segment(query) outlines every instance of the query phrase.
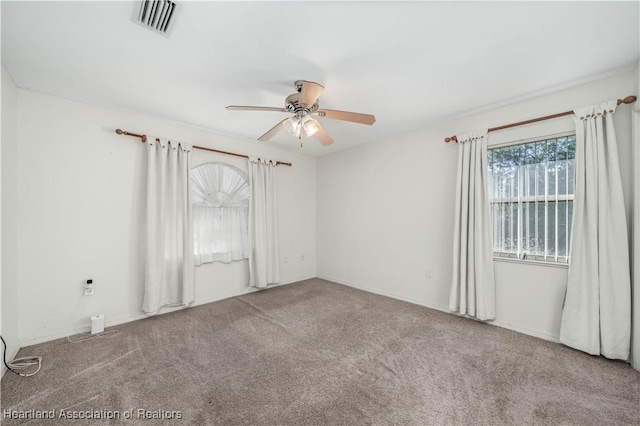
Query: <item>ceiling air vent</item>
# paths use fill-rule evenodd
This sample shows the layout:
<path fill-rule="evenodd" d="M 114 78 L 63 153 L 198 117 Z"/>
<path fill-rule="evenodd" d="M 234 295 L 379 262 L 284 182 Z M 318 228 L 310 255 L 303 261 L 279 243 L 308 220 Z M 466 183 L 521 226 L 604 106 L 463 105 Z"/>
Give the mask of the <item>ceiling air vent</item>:
<path fill-rule="evenodd" d="M 167 0 L 142 0 L 138 9 L 137 6 L 134 12 L 134 20 L 139 24 L 158 33 L 168 37 L 175 25 L 175 21 L 180 10 L 180 5 L 175 2 Z"/>

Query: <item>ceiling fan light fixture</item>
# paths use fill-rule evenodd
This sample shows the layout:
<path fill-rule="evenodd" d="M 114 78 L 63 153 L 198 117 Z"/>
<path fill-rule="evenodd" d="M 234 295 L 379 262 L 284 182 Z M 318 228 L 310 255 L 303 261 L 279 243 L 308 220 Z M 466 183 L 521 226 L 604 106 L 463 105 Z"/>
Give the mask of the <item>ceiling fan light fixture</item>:
<path fill-rule="evenodd" d="M 297 135 L 299 131 L 301 128 L 301 124 L 299 118 L 296 116 L 294 116 L 290 118 L 286 120 L 285 120 L 283 124 L 285 129 L 289 132 Z"/>
<path fill-rule="evenodd" d="M 319 131 L 319 127 L 317 121 L 313 119 L 308 116 L 305 116 L 302 120 L 302 125 L 304 129 L 305 133 L 307 137 L 311 137 Z"/>

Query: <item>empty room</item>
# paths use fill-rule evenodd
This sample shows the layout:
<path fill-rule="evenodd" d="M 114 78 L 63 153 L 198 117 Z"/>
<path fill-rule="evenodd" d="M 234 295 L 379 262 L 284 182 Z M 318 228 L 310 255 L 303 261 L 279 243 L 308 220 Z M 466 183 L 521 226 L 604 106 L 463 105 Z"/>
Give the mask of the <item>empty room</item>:
<path fill-rule="evenodd" d="M 640 2 L 220 1 L 9 1 L 1 0 L 0 301 L 1 368 L 0 417 L 3 425 L 111 424 L 116 425 L 640 425 L 640 240 Z"/>

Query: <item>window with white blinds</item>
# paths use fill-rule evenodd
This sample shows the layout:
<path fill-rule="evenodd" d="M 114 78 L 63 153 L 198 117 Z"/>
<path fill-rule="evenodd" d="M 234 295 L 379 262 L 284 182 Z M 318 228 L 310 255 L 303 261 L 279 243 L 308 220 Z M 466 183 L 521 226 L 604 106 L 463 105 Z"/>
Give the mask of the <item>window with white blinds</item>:
<path fill-rule="evenodd" d="M 575 161 L 575 134 L 530 142 L 488 149 L 489 193 L 492 215 L 494 256 L 562 263 L 568 263 L 570 254 L 571 228 L 573 211 Z"/>

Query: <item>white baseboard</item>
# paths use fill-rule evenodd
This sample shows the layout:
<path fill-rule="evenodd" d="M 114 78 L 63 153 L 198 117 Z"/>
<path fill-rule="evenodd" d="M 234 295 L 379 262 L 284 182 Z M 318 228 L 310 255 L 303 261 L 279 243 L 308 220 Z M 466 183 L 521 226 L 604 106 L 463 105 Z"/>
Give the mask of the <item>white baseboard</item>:
<path fill-rule="evenodd" d="M 538 330 L 534 330 L 517 326 L 512 324 L 497 320 L 490 323 L 489 324 L 497 326 L 524 334 L 539 338 L 545 340 L 551 341 L 555 343 L 561 343 L 559 339 L 559 335 L 552 334 L 544 331 Z"/>
<path fill-rule="evenodd" d="M 396 299 L 433 309 L 457 316 L 463 316 L 450 311 L 448 305 L 440 304 L 401 295 L 387 291 L 360 285 L 324 276 L 319 276 L 319 278 L 339 284 L 355 288 L 372 293 L 377 294 Z M 498 320 L 487 322 L 488 324 L 511 330 L 517 332 L 557 343 L 560 343 L 559 336 L 551 334 L 547 332 L 525 328 Z"/>
<path fill-rule="evenodd" d="M 339 284 L 355 288 L 372 293 L 400 300 L 455 315 L 457 314 L 450 312 L 447 305 L 440 304 L 405 296 L 384 290 L 360 285 L 353 283 L 325 276 L 317 276 L 319 278 Z M 247 288 L 241 292 L 203 299 L 196 301 L 187 307 L 181 307 L 167 308 L 158 314 L 152 315 L 140 314 L 108 321 L 104 324 L 107 328 L 146 318 L 157 315 L 162 315 L 192 307 L 206 304 L 266 289 Z M 32 338 L 20 340 L 20 347 L 26 347 L 58 339 L 89 331 L 91 326 L 87 325 L 70 330 Z M 487 323 L 497 326 L 531 336 L 554 342 L 559 343 L 559 336 L 548 333 L 543 331 L 524 328 L 497 320 Z M 316 277 L 304 277 L 294 280 L 279 284 L 277 286 L 286 285 L 305 280 L 314 278 Z M 20 348 L 17 348 L 9 359 L 13 359 Z M 2 364 L 2 375 L 6 368 Z M 272 288 L 276 286 L 271 286 L 267 288 Z"/>
<path fill-rule="evenodd" d="M 173 312 L 230 298 L 242 295 L 293 283 L 316 277 L 308 277 L 282 283 L 264 288 L 258 288 L 248 287 L 243 290 L 244 291 L 198 300 L 187 306 L 183 306 L 163 308 L 161 312 L 149 315 L 142 313 L 112 320 L 105 321 L 105 327 L 111 327 L 142 319 L 149 318 L 154 316 L 167 314 Z M 90 325 L 85 325 L 69 330 L 32 338 L 20 339 L 20 344 L 21 348 L 27 347 L 46 342 L 90 331 Z"/>
<path fill-rule="evenodd" d="M 400 300 L 414 304 L 449 313 L 448 306 L 444 305 L 431 303 L 427 301 L 415 299 L 415 298 L 403 296 L 398 294 L 375 288 L 352 283 L 324 276 L 319 276 L 318 278 L 355 288 L 372 293 L 381 295 Z"/>

